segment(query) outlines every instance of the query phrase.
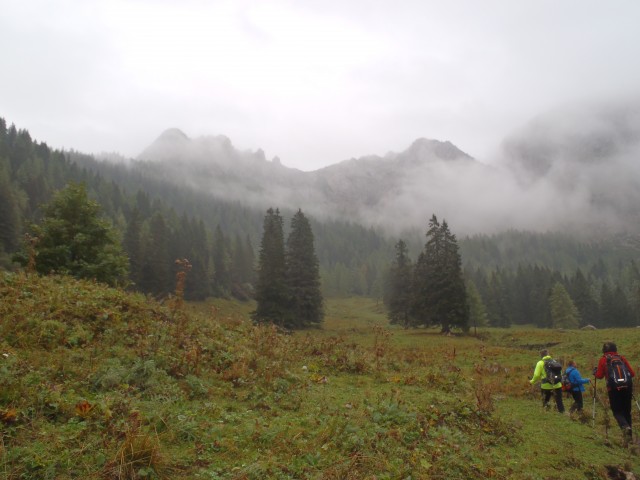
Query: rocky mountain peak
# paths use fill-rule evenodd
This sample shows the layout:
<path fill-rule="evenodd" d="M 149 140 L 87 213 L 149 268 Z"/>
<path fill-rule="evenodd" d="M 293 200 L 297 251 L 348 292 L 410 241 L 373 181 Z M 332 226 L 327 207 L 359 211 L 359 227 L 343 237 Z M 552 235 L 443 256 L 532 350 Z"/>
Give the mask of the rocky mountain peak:
<path fill-rule="evenodd" d="M 173 142 L 178 141 L 183 142 L 189 140 L 189 138 L 184 132 L 177 128 L 169 128 L 160 135 L 156 141 L 169 142 Z"/>
<path fill-rule="evenodd" d="M 416 160 L 423 162 L 438 159 L 447 161 L 465 159 L 472 160 L 473 158 L 448 141 L 441 141 L 424 138 L 418 138 L 412 144 L 402 155 L 411 157 Z"/>
<path fill-rule="evenodd" d="M 151 161 L 160 160 L 164 160 L 170 157 L 179 155 L 191 141 L 187 135 L 178 128 L 171 128 L 166 130 L 138 156 L 138 160 Z"/>

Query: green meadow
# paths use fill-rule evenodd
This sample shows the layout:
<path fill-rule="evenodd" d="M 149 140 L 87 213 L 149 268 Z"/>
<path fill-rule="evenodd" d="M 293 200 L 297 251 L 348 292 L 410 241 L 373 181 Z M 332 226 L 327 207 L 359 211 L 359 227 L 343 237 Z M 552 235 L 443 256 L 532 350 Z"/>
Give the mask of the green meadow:
<path fill-rule="evenodd" d="M 640 360 L 640 329 L 580 331 L 543 330 L 534 328 L 472 329 L 469 333 L 444 336 L 435 329 L 406 330 L 388 324 L 381 302 L 364 298 L 327 299 L 324 328 L 288 333 L 269 326 L 255 326 L 248 320 L 253 304 L 218 300 L 189 305 L 174 297 L 160 304 L 141 295 L 67 278 L 3 274 L 0 278 L 0 479 L 435 479 L 588 479 L 633 478 L 640 473 L 640 458 L 634 448 L 623 448 L 619 431 L 608 410 L 604 384 L 586 388 L 584 413 L 572 416 L 542 410 L 538 388 L 528 384 L 541 348 L 546 347 L 560 361 L 576 360 L 583 376 L 589 376 L 605 340 L 614 340 L 635 368 Z M 634 404 L 634 422 L 640 426 L 640 407 Z"/>

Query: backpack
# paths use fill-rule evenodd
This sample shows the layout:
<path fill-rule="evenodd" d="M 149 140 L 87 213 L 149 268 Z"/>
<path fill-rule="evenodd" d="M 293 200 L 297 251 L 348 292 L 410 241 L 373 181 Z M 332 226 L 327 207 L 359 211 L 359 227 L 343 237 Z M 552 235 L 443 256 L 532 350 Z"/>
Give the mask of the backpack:
<path fill-rule="evenodd" d="M 625 363 L 619 354 L 608 354 L 605 355 L 607 367 L 607 384 L 610 388 L 621 389 L 628 388 L 631 384 L 631 375 Z"/>
<path fill-rule="evenodd" d="M 571 392 L 574 387 L 569 378 L 569 375 L 565 372 L 562 376 L 562 390 L 566 392 Z"/>
<path fill-rule="evenodd" d="M 557 361 L 553 359 L 549 359 L 544 361 L 544 369 L 546 376 L 546 382 L 550 383 L 554 385 L 562 381 L 562 365 Z"/>

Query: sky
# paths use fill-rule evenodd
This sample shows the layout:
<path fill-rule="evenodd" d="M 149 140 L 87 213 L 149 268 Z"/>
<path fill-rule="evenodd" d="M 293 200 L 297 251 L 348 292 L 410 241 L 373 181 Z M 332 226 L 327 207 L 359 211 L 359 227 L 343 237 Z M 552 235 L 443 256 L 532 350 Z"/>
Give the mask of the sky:
<path fill-rule="evenodd" d="M 167 128 L 178 128 L 190 137 L 225 134 L 239 150 L 263 150 L 268 159 L 278 156 L 284 165 L 310 171 L 351 158 L 404 150 L 419 137 L 451 142 L 480 161 L 490 163 L 504 138 L 538 115 L 560 106 L 638 93 L 640 82 L 640 2 L 589 0 L 393 0 L 264 0 L 260 1 L 172 0 L 0 0 L 0 116 L 52 147 L 78 150 L 86 153 L 117 152 L 129 158 L 137 156 Z"/>

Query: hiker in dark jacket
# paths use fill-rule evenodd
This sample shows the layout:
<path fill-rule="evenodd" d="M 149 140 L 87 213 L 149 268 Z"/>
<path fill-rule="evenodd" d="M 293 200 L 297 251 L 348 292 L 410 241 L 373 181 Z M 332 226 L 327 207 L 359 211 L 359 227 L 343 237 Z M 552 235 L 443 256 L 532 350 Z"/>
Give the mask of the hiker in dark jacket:
<path fill-rule="evenodd" d="M 632 439 L 632 419 L 631 415 L 632 397 L 632 380 L 630 379 L 627 387 L 621 388 L 617 388 L 611 385 L 611 381 L 607 379 L 607 387 L 610 405 L 614 417 L 622 430 L 625 444 L 629 444 Z M 594 372 L 595 377 L 598 379 L 608 378 L 607 358 L 613 356 L 619 356 L 628 370 L 631 377 L 636 376 L 629 363 L 624 356 L 618 354 L 616 344 L 612 342 L 605 342 L 602 349 L 603 355 L 600 359 L 597 367 Z"/>
<path fill-rule="evenodd" d="M 569 412 L 582 411 L 583 407 L 583 393 L 585 389 L 584 385 L 591 382 L 589 378 L 583 378 L 577 368 L 576 362 L 574 360 L 570 360 L 565 373 L 571 385 L 571 389 L 570 391 L 574 401 L 573 405 L 570 407 Z"/>

